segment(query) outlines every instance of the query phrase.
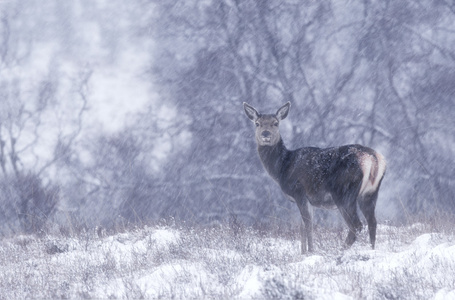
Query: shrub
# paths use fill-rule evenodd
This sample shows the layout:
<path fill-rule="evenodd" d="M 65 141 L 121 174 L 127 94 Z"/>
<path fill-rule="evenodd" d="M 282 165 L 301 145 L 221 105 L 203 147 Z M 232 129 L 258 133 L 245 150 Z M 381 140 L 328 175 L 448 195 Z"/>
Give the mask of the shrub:
<path fill-rule="evenodd" d="M 33 233 L 41 231 L 49 218 L 54 212 L 59 200 L 59 188 L 52 184 L 44 185 L 38 175 L 31 173 L 11 177 L 7 177 L 0 181 L 0 217 L 2 221 L 0 228 L 0 234 L 4 235 L 8 235 L 19 232 L 26 233 Z"/>

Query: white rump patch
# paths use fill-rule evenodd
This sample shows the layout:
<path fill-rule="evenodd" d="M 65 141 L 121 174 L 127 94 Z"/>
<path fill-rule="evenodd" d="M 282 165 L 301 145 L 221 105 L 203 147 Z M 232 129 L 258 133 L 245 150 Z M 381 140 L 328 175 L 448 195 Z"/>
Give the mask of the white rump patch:
<path fill-rule="evenodd" d="M 384 157 L 379 153 L 375 152 L 375 156 L 370 154 L 362 152 L 358 154 L 359 161 L 362 169 L 363 175 L 362 183 L 359 194 L 362 195 L 375 192 L 385 172 L 386 168 L 386 161 Z"/>

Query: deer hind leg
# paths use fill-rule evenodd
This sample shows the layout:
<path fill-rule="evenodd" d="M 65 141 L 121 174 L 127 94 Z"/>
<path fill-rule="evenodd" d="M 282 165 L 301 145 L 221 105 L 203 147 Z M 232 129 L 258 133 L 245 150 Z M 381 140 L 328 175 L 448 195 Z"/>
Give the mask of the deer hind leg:
<path fill-rule="evenodd" d="M 358 201 L 360 209 L 365 217 L 368 225 L 369 234 L 370 242 L 372 246 L 373 250 L 375 246 L 376 234 L 377 223 L 375 215 L 375 208 L 378 195 L 378 191 L 377 189 L 374 193 L 365 195 Z"/>
<path fill-rule="evenodd" d="M 357 213 L 356 201 L 348 204 L 342 207 L 338 207 L 345 221 L 348 226 L 349 230 L 345 243 L 346 248 L 349 248 L 356 241 L 357 233 L 361 231 L 362 229 L 362 224 Z"/>

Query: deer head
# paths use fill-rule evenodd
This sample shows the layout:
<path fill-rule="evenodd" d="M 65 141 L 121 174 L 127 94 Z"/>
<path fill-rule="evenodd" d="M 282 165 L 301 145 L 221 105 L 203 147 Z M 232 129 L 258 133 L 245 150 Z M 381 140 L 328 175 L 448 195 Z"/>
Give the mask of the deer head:
<path fill-rule="evenodd" d="M 279 130 L 279 125 L 280 121 L 286 118 L 288 114 L 290 106 L 290 102 L 288 102 L 281 107 L 277 110 L 276 114 L 259 114 L 255 108 L 244 102 L 244 108 L 245 112 L 249 119 L 255 123 L 256 127 L 255 133 L 256 141 L 259 146 L 271 146 L 275 145 L 279 142 L 281 138 Z"/>

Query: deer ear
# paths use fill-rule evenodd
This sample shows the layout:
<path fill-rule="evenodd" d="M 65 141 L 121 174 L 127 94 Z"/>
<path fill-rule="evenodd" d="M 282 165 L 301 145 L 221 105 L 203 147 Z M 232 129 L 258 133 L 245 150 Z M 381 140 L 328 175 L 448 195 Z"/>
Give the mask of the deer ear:
<path fill-rule="evenodd" d="M 286 118 L 288 114 L 290 107 L 291 103 L 289 101 L 277 110 L 276 117 L 280 120 L 282 120 Z"/>
<path fill-rule="evenodd" d="M 254 107 L 251 106 L 245 102 L 243 103 L 245 112 L 249 119 L 253 121 L 253 122 L 257 120 L 259 116 L 259 114 Z"/>

